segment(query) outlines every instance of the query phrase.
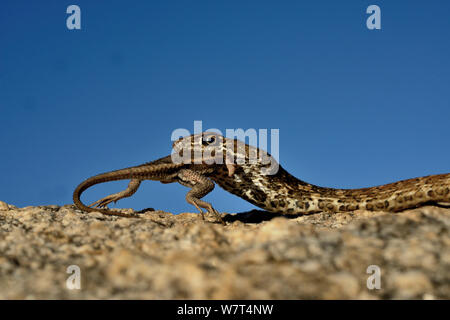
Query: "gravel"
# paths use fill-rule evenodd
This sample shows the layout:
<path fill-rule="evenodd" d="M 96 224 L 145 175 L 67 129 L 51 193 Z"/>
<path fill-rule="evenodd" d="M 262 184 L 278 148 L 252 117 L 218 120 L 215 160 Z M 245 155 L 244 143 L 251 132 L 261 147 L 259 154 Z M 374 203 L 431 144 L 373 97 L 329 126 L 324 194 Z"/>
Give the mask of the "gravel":
<path fill-rule="evenodd" d="M 236 214 L 223 214 L 226 226 L 214 222 L 213 216 L 202 222 L 198 214 L 184 213 L 176 215 L 160 211 L 149 211 L 136 218 L 106 216 L 99 213 L 85 213 L 70 205 L 60 207 L 56 205 L 18 208 L 0 201 L 0 299 L 450 299 L 450 209 L 429 206 L 399 213 L 357 211 L 345 214 L 330 214 L 324 213 L 295 217 L 287 217 L 258 210 Z M 81 286 L 77 290 L 78 269 Z"/>

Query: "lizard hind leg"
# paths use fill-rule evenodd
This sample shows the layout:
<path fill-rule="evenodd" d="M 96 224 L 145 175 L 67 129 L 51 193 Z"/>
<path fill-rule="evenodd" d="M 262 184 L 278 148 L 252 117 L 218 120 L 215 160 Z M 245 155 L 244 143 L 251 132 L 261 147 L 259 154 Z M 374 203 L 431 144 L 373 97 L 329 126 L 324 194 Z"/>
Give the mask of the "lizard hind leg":
<path fill-rule="evenodd" d="M 107 196 L 89 205 L 89 207 L 102 208 L 107 207 L 112 202 L 116 203 L 119 200 L 128 197 L 132 196 L 137 190 L 141 184 L 141 180 L 136 179 L 132 179 L 129 183 L 127 188 L 124 190 Z"/>
<path fill-rule="evenodd" d="M 224 225 L 225 225 L 225 223 L 222 219 L 219 213 L 214 209 L 210 203 L 206 202 L 194 197 L 190 196 L 187 195 L 186 198 L 187 202 L 195 206 L 200 212 L 203 220 L 204 220 L 204 214 L 200 207 L 207 209 L 208 213 L 213 214 L 217 220 L 219 222 Z M 191 190 L 188 194 L 192 191 L 193 190 Z"/>
<path fill-rule="evenodd" d="M 186 195 L 186 201 L 191 204 L 195 206 L 200 212 L 203 220 L 204 218 L 204 213 L 201 208 L 206 209 L 209 213 L 214 215 L 219 222 L 225 225 L 225 223 L 222 219 L 219 213 L 213 208 L 211 204 L 200 199 L 204 197 L 214 189 L 214 183 L 208 178 L 194 171 L 187 169 L 183 169 L 185 170 L 180 170 L 179 177 L 180 180 L 178 182 L 183 185 L 192 188 Z"/>

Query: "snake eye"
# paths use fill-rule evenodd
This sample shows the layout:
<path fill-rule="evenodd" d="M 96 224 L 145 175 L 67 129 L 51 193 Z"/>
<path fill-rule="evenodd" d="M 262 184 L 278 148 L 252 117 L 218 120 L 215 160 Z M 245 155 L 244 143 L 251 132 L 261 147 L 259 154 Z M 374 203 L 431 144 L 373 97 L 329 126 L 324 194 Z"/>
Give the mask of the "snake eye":
<path fill-rule="evenodd" d="M 207 137 L 203 137 L 202 144 L 205 146 L 213 144 L 215 141 L 215 137 L 213 136 L 205 136 Z"/>

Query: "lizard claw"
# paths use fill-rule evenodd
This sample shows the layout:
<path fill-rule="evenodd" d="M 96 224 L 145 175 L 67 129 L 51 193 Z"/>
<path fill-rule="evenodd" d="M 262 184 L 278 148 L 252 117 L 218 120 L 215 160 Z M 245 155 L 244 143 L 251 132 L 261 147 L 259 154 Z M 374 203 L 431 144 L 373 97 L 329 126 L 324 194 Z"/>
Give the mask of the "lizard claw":
<path fill-rule="evenodd" d="M 211 206 L 212 211 L 208 210 L 209 213 L 214 215 L 216 217 L 217 221 L 221 223 L 222 225 L 226 225 L 226 224 L 223 220 L 220 214 L 217 210 L 212 207 Z"/>
<path fill-rule="evenodd" d="M 93 203 L 89 205 L 89 207 L 102 208 L 107 208 L 108 204 L 109 204 L 112 202 L 116 203 L 116 202 L 122 198 L 122 197 L 119 196 L 115 194 L 113 194 L 96 201 Z"/>

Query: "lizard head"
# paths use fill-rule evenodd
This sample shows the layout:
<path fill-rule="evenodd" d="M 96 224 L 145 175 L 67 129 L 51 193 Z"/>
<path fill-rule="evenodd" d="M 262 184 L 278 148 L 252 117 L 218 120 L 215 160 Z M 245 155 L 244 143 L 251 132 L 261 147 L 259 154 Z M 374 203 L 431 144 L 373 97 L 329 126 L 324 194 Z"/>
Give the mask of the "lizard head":
<path fill-rule="evenodd" d="M 179 139 L 173 143 L 172 161 L 176 163 L 202 164 L 213 165 L 222 165 L 226 166 L 229 176 L 232 176 L 238 168 L 244 168 L 261 169 L 262 174 L 275 174 L 278 169 L 278 164 L 274 158 L 264 150 L 251 146 L 240 140 L 227 138 L 214 132 L 203 132 L 203 133 L 187 136 Z"/>

